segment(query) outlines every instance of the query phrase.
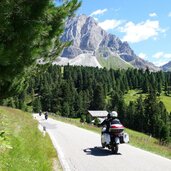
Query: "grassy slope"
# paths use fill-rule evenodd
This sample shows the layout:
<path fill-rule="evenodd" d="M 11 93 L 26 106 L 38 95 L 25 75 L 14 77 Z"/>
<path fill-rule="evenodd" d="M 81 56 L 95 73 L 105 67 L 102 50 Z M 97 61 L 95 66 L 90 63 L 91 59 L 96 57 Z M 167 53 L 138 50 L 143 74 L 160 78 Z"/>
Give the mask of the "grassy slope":
<path fill-rule="evenodd" d="M 115 57 L 111 56 L 106 59 L 103 57 L 99 55 L 99 57 L 97 59 L 101 66 L 102 66 L 108 69 L 112 68 L 113 69 L 124 69 L 133 68 L 133 66 L 130 66 L 132 65 L 128 63 L 123 61 L 121 58 L 117 57 Z"/>
<path fill-rule="evenodd" d="M 160 99 L 164 104 L 166 108 L 170 113 L 171 111 L 171 96 L 166 96 L 162 94 L 160 97 Z"/>
<path fill-rule="evenodd" d="M 127 105 L 128 105 L 130 101 L 136 101 L 140 95 L 141 94 L 137 94 L 138 92 L 138 90 L 129 90 L 127 94 L 124 95 L 124 99 Z"/>
<path fill-rule="evenodd" d="M 145 150 L 151 152 L 155 153 L 168 158 L 171 159 L 171 145 L 166 146 L 162 145 L 160 145 L 158 140 L 145 134 L 135 131 L 128 129 L 126 129 L 126 132 L 129 134 L 130 138 L 130 144 L 137 147 Z"/>
<path fill-rule="evenodd" d="M 138 95 L 139 90 L 129 90 L 128 92 L 124 97 L 126 104 L 129 104 L 130 101 L 136 101 L 140 95 L 139 93 Z M 164 104 L 168 112 L 171 112 L 171 96 L 165 96 L 163 92 L 162 95 L 161 94 L 160 99 Z M 144 97 L 147 95 L 143 94 L 141 95 Z"/>
<path fill-rule="evenodd" d="M 15 170 L 30 171 L 34 170 L 39 171 L 47 170 L 45 171 L 53 170 L 54 164 L 58 163 L 57 162 L 56 151 L 55 151 L 48 135 L 44 137 L 38 129 L 37 121 L 32 119 L 32 117 L 30 114 L 22 112 L 22 111 L 4 107 L 0 107 L 0 132 L 5 131 L 5 136 L 1 136 L 0 143 L 0 170 Z"/>
<path fill-rule="evenodd" d="M 148 136 L 148 135 L 135 131 L 128 129 L 126 129 L 126 132 L 129 134 L 130 138 L 130 144 L 139 148 L 155 153 L 160 155 L 171 159 L 171 148 L 170 146 L 168 147 L 160 145 L 159 144 L 157 139 Z M 95 126 L 84 123 L 85 124 L 80 123 L 80 119 L 75 119 L 65 118 L 57 116 L 53 116 L 53 118 L 61 121 L 64 122 L 71 124 L 73 124 L 79 127 L 93 131 L 100 134 L 101 132 L 101 128 L 95 127 Z M 100 142 L 100 139 L 99 140 Z"/>
<path fill-rule="evenodd" d="M 157 140 L 153 138 L 145 138 L 145 135 L 143 134 L 142 134 L 137 133 L 132 135 L 135 136 L 135 134 L 137 138 L 134 138 L 133 144 L 137 146 L 137 145 L 144 148 L 145 149 L 158 153 L 169 158 L 171 158 L 171 148 L 169 144 L 169 147 L 161 146 L 159 145 Z M 140 91 L 138 90 L 130 90 L 124 97 L 126 104 L 129 104 L 130 101 L 136 101 L 137 99 L 140 95 L 138 92 Z M 171 112 L 171 97 L 169 96 L 165 96 L 163 92 L 162 95 L 161 94 L 160 99 L 164 104 L 168 112 Z M 146 94 L 142 94 L 142 95 L 145 99 Z M 152 145 L 149 145 L 150 144 Z"/>

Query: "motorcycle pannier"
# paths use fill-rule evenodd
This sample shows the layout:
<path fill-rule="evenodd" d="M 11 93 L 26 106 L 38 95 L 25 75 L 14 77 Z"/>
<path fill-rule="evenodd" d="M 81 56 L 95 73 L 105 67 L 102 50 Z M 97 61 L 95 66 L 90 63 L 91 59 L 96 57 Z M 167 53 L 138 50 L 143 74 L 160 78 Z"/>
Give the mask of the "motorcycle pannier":
<path fill-rule="evenodd" d="M 129 143 L 129 135 L 127 133 L 123 133 L 120 137 L 120 143 Z"/>

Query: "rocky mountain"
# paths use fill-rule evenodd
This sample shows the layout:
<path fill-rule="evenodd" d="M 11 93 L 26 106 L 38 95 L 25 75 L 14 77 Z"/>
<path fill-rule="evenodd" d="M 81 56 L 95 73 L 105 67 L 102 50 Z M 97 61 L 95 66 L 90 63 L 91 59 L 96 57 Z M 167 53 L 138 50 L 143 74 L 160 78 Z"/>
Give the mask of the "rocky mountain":
<path fill-rule="evenodd" d="M 161 67 L 162 70 L 165 71 L 171 71 L 171 61 L 169 61 L 169 62 Z"/>
<path fill-rule="evenodd" d="M 118 68 L 122 68 L 127 69 L 125 68 L 133 67 L 145 69 L 148 67 L 151 71 L 156 71 L 160 69 L 151 63 L 144 60 L 138 57 L 130 47 L 127 42 L 123 42 L 117 37 L 115 35 L 109 34 L 101 28 L 98 24 L 92 17 L 88 17 L 84 15 L 81 15 L 76 17 L 69 20 L 66 24 L 65 31 L 61 39 L 63 41 L 72 41 L 72 45 L 64 50 L 61 55 L 61 57 L 57 59 L 55 63 L 61 65 L 65 65 L 68 63 L 72 65 L 82 65 L 98 67 L 114 68 L 114 69 Z"/>

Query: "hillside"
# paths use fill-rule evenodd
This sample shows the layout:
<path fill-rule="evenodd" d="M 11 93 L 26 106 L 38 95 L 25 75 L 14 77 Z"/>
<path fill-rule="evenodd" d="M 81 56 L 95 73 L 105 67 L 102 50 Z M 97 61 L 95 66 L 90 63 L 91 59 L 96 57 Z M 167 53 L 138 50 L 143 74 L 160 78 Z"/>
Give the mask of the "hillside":
<path fill-rule="evenodd" d="M 147 95 L 148 94 L 142 94 L 140 90 L 129 90 L 127 94 L 124 95 L 124 99 L 127 105 L 131 102 L 129 101 L 136 101 L 140 96 L 141 95 L 142 95 L 144 99 Z M 166 96 L 163 92 L 159 98 L 164 104 L 168 112 L 171 112 L 171 107 L 170 103 L 171 101 L 171 96 Z"/>
<path fill-rule="evenodd" d="M 108 69 L 124 69 L 133 68 L 133 66 L 129 63 L 124 61 L 124 60 L 117 56 L 115 56 L 115 59 L 113 56 L 109 56 L 107 59 L 100 55 L 97 57 L 98 62 L 102 65 L 100 66 L 102 66 Z"/>
<path fill-rule="evenodd" d="M 53 147 L 48 135 L 44 137 L 40 131 L 38 130 L 38 126 L 37 121 L 32 119 L 32 116 L 28 113 L 23 112 L 19 110 L 14 109 L 5 107 L 0 107 L 0 170 L 20 170 L 24 171 L 33 170 L 40 171 L 44 170 L 49 171 L 53 170 L 53 164 L 57 162 L 56 152 Z"/>
<path fill-rule="evenodd" d="M 71 65 L 78 65 L 100 67 L 104 67 L 116 69 L 121 68 L 126 69 L 132 67 L 144 69 L 148 68 L 152 71 L 156 71 L 161 70 L 153 64 L 149 62 L 142 59 L 136 55 L 127 42 L 123 42 L 115 35 L 109 34 L 98 25 L 98 24 L 92 17 L 84 15 L 80 15 L 67 21 L 64 33 L 61 39 L 63 42 L 72 41 L 72 45 L 64 49 L 62 53 L 60 58 L 55 62 L 55 64 L 64 65 L 70 64 Z M 84 62 L 86 57 L 87 59 L 88 62 Z M 77 60 L 80 62 L 73 62 Z M 93 60 L 89 59 L 93 57 Z"/>

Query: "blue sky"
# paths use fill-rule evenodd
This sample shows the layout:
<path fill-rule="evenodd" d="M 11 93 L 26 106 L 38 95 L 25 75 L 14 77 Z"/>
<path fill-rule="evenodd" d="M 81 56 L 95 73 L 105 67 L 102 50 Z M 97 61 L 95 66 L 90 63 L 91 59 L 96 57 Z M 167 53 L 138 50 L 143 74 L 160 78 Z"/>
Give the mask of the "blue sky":
<path fill-rule="evenodd" d="M 76 14 L 85 14 L 88 16 L 92 16 L 98 22 L 101 27 L 109 33 L 115 34 L 117 36 L 123 41 L 127 41 L 136 54 L 144 59 L 154 63 L 155 65 L 160 66 L 166 63 L 171 60 L 171 4 L 171 0 L 140 0 L 142 1 L 136 0 L 82 0 L 82 5 Z"/>

